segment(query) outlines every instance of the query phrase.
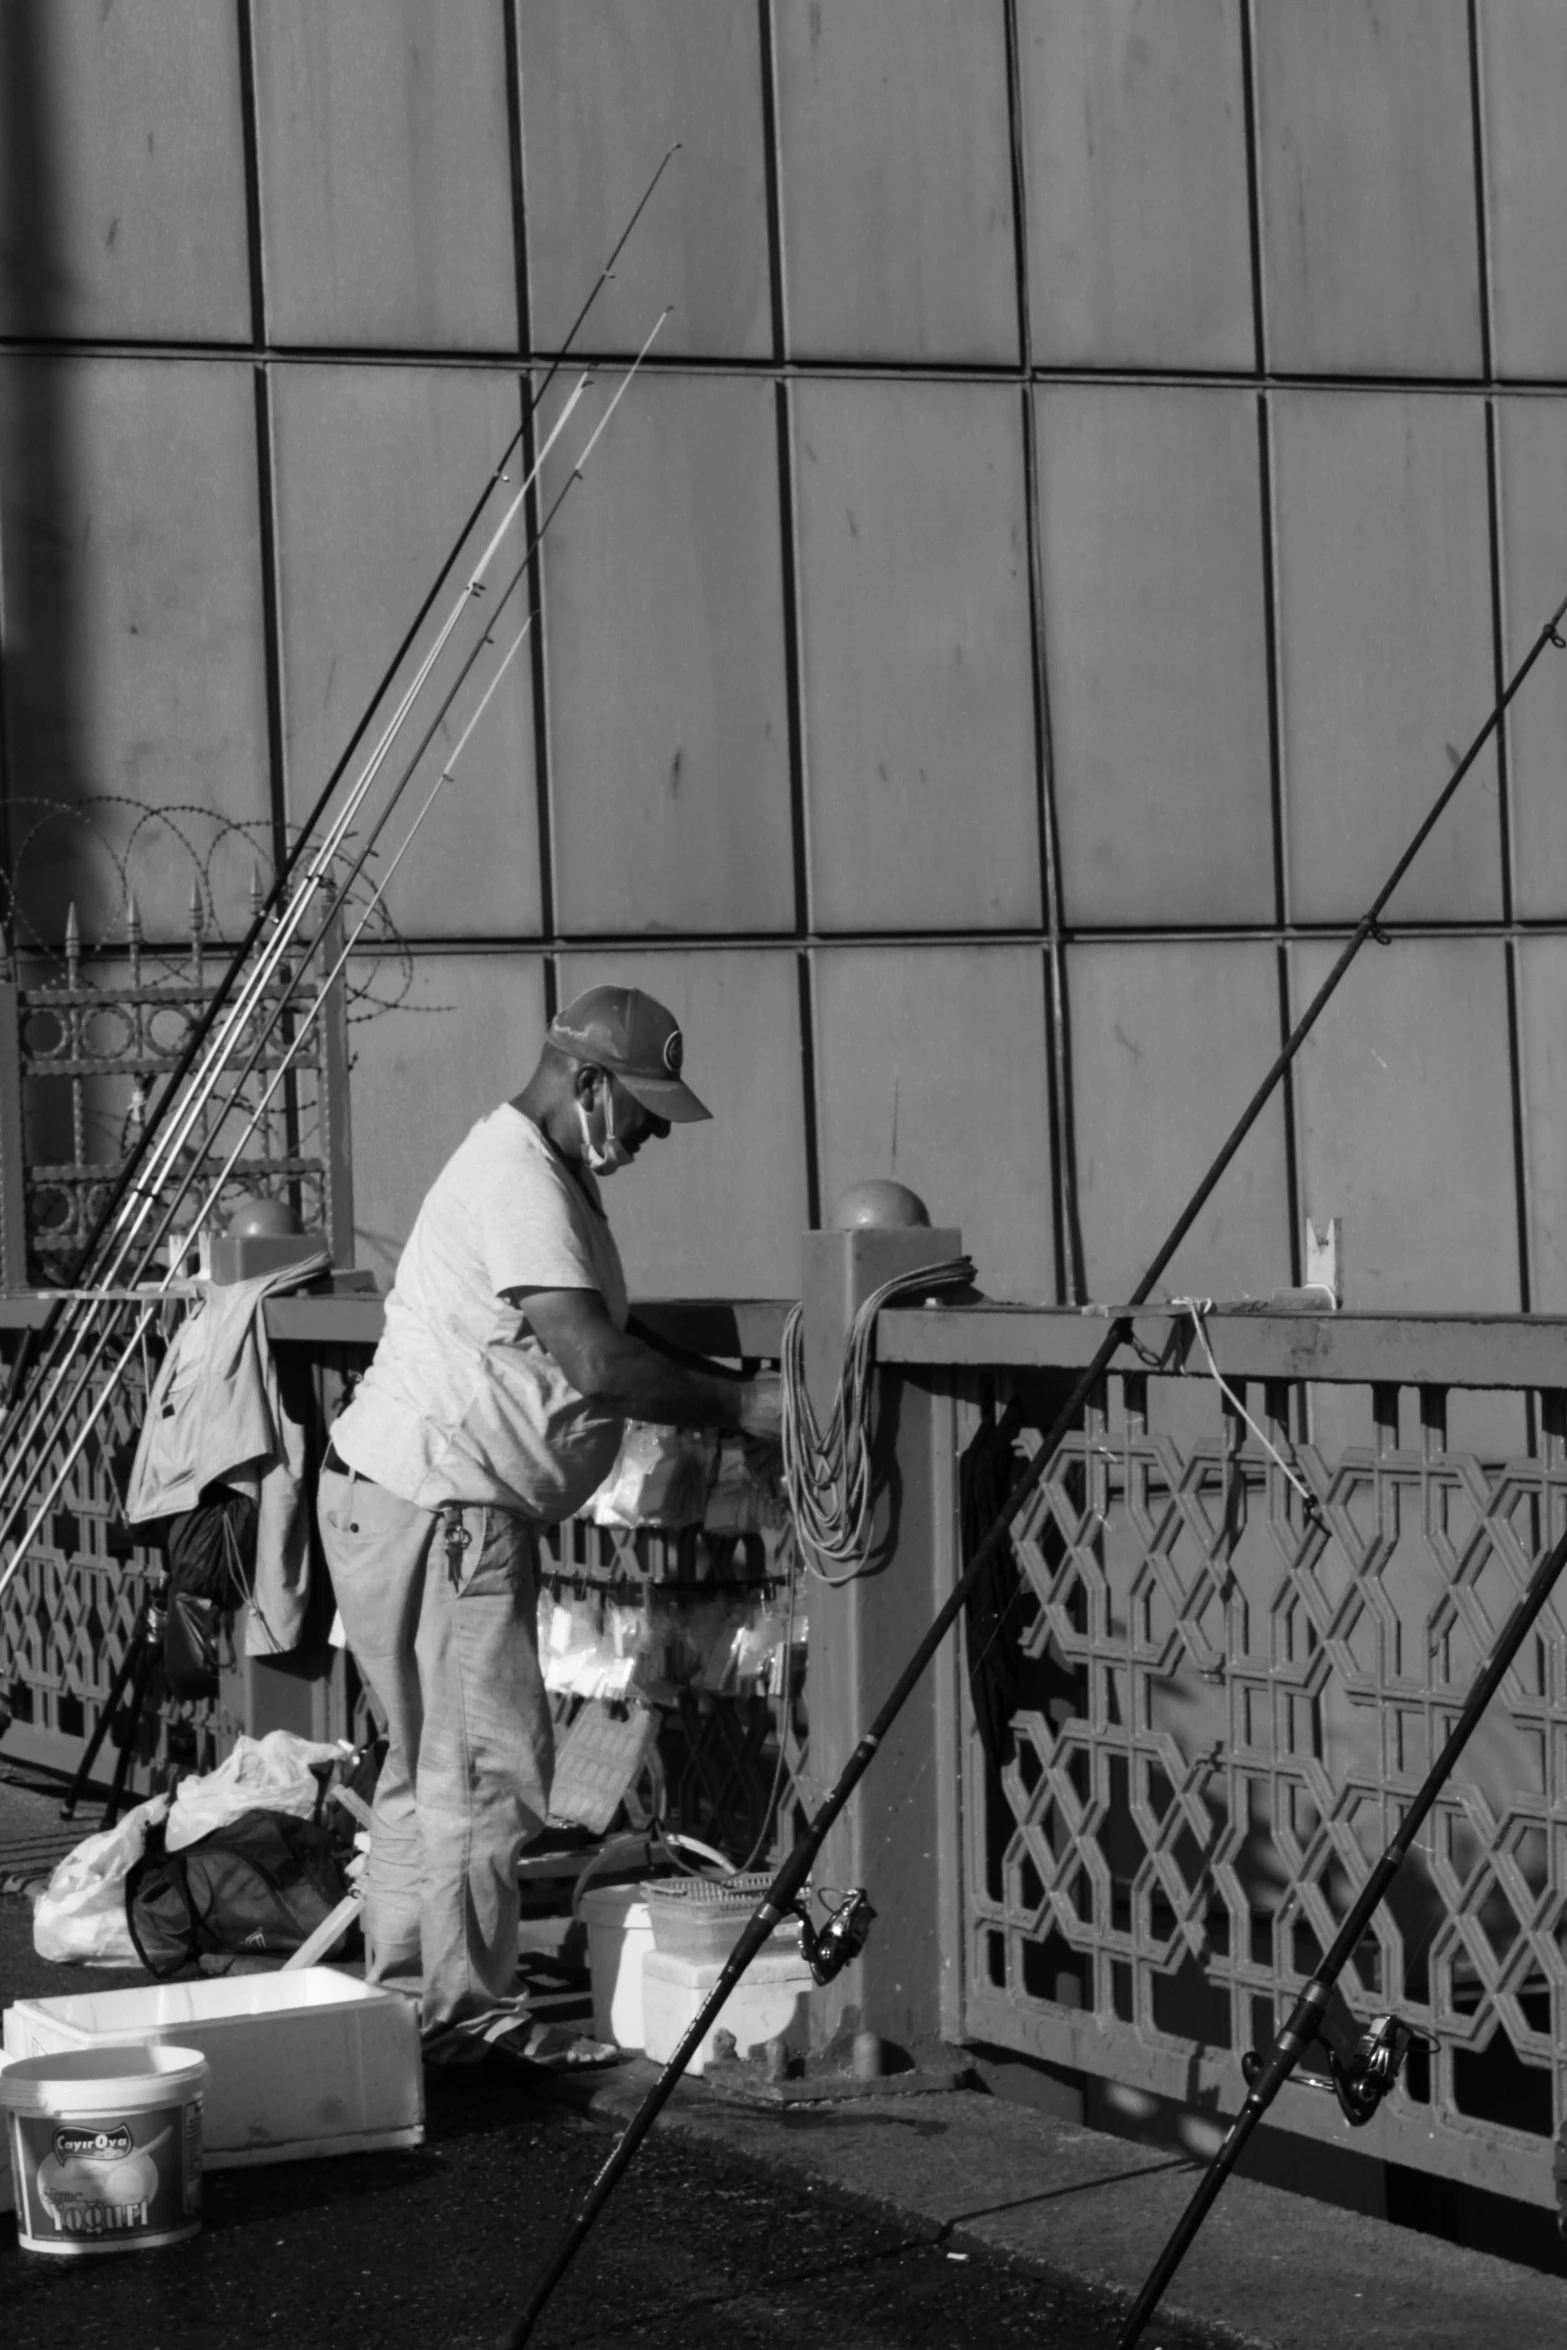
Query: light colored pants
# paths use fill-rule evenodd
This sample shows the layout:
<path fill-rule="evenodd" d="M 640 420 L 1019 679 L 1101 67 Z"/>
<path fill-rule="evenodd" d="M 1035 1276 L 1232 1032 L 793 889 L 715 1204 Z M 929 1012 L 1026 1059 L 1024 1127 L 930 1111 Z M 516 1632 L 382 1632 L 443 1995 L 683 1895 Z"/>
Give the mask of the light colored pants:
<path fill-rule="evenodd" d="M 474 1506 L 460 1512 L 468 1540 L 455 1581 L 445 1539 L 445 1515 L 418 1509 L 364 1478 L 324 1470 L 317 1502 L 322 1542 L 349 1646 L 385 1721 L 389 1745 L 376 1790 L 366 1889 L 367 1979 L 419 1996 L 426 2043 L 460 2032 L 481 2035 L 517 2020 L 517 1854 L 544 1824 L 552 1767 L 552 1728 L 537 1652 L 536 1539 L 532 1523 L 514 1513 Z"/>

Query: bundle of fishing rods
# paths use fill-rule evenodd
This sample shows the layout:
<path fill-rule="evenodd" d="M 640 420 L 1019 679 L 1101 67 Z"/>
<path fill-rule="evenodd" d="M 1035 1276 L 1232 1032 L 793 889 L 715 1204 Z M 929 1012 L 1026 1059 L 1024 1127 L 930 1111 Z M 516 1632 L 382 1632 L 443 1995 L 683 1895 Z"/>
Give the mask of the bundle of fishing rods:
<path fill-rule="evenodd" d="M 54 1293 L 42 1322 L 23 1334 L 0 1420 L 0 1599 L 18 1574 L 178 1280 L 185 1247 L 217 1214 L 233 1172 L 320 1020 L 330 996 L 534 624 L 529 598 L 538 551 L 645 361 L 669 311 L 660 313 L 590 429 L 577 412 L 594 376 L 584 369 L 547 414 L 554 388 L 586 318 L 678 147 L 665 154 L 470 512 L 267 893 L 145 1117 L 137 1141 L 99 1203 L 68 1286 Z M 428 753 L 471 677 L 477 698 L 422 799 L 411 787 L 428 773 Z M 377 859 L 350 924 L 326 921 Z M 540 489 L 550 459 L 567 471 L 547 503 Z"/>

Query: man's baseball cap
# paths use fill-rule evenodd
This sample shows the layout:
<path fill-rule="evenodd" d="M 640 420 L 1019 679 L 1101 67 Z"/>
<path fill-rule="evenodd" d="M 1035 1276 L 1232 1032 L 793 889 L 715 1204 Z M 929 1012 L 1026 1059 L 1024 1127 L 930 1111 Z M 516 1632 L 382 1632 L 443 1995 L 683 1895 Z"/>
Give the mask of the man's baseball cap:
<path fill-rule="evenodd" d="M 672 1014 L 654 999 L 634 987 L 602 986 L 588 990 L 559 1011 L 547 1030 L 547 1043 L 579 1061 L 595 1063 L 612 1072 L 642 1106 L 658 1117 L 677 1123 L 709 1119 L 712 1113 L 681 1080 L 684 1037 Z"/>

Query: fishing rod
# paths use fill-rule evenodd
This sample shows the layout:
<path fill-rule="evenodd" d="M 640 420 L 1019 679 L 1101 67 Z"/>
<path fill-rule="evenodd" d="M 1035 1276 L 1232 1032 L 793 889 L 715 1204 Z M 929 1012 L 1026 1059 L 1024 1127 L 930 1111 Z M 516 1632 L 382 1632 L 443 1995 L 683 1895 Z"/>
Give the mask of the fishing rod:
<path fill-rule="evenodd" d="M 667 306 L 659 315 L 577 457 L 571 469 L 494 604 L 493 610 L 498 616 L 529 571 L 536 552 L 576 483 L 581 480 L 594 450 L 640 370 L 653 343 L 671 312 Z M 374 849 L 376 842 L 473 667 L 493 638 L 487 632 L 470 650 L 415 749 L 376 824 L 349 871 L 345 886 L 352 886 Z M 0 1481 L 0 1494 L 10 1491 L 14 1496 L 0 1523 L 0 1542 L 8 1536 L 27 1507 L 27 1498 L 40 1478 L 47 1474 L 60 1424 L 40 1440 L 44 1415 L 38 1414 L 24 1442 L 39 1447 L 31 1465 L 20 1448 Z M 59 1423 L 67 1421 L 96 1376 L 113 1341 L 112 1334 L 126 1309 L 122 1299 L 110 1303 L 107 1323 L 94 1355 L 83 1366 L 73 1391 L 59 1413 Z M 322 934 L 318 938 L 307 946 L 291 987 L 275 1005 L 269 1022 L 253 1046 L 250 1059 L 236 1083 L 241 1088 L 257 1065 L 274 1030 L 286 1012 L 291 995 Z M 175 1199 L 164 1207 L 162 1222 L 141 1253 L 143 1270 L 170 1227 L 184 1197 L 199 1174 L 199 1161 L 188 1171 Z M 0 1594 L 5 1591 L 43 1514 L 37 1512 L 8 1569 L 0 1577 Z M 59 1394 L 70 1368 L 67 1364 L 50 1393 L 51 1399 Z M 519 646 L 532 624 L 532 614 L 517 641 Z M 485 697 L 486 702 L 499 680 L 499 670 Z M 117 1381 L 127 1358 L 122 1357 L 114 1375 Z M 502 666 L 502 671 L 517 650 L 515 644 Z M 107 1395 L 92 1413 L 95 1421 Z M 125 1250 L 113 1270 L 123 1265 Z"/>
<path fill-rule="evenodd" d="M 531 613 L 494 675 L 451 755 L 341 948 L 257 1103 L 249 1109 L 248 1119 L 189 1228 L 198 1231 L 217 1207 L 226 1182 L 316 1021 L 322 1016 L 332 987 L 343 971 L 404 857 L 443 788 L 450 782 L 461 753 L 511 662 L 530 631 L 533 618 Z M 114 1393 L 153 1316 L 176 1282 L 177 1268 L 171 1265 L 156 1288 L 122 1293 L 122 1300 L 139 1308 L 134 1329 L 110 1377 L 105 1380 L 57 1467 L 55 1478 L 17 1544 L 11 1563 L 0 1574 L 0 1599 L 4 1595 Z"/>
<path fill-rule="evenodd" d="M 1329 2059 L 1329 2080 L 1352 2127 L 1365 2124 L 1394 2086 L 1415 2036 L 1391 2015 L 1378 2016 L 1346 2058 L 1325 2036 L 1325 2017 L 1331 1995 L 1468 1742 L 1567 1564 L 1567 1533 L 1563 1533 L 1536 1570 L 1437 1759 L 1414 1798 L 1399 1829 L 1371 1871 L 1325 1958 L 1307 1983 L 1265 2057 L 1242 2058 L 1249 2093 L 1140 2292 L 1117 2340 L 1117 2350 L 1132 2350 L 1251 2135 L 1307 2048 L 1315 2042 L 1323 2046 Z"/>
<path fill-rule="evenodd" d="M 162 1118 L 189 1074 L 265 926 L 281 904 L 306 847 L 370 727 L 373 718 L 416 639 L 494 491 L 575 342 L 577 336 L 680 144 L 677 140 L 666 150 L 588 293 L 537 390 L 532 392 L 524 417 L 499 458 L 371 696 L 347 744 L 326 781 L 209 1002 L 196 1021 L 160 1098 L 103 1198 L 77 1258 L 69 1289 L 84 1286 L 94 1257 L 137 1178 Z M 23 1332 L 0 1412 L 0 1448 L 10 1441 L 14 1412 L 21 1407 L 31 1356 L 52 1340 L 64 1307 L 63 1299 L 52 1306 L 41 1327 Z"/>
<path fill-rule="evenodd" d="M 796 1913 L 818 1853 L 930 1663 L 999 1552 L 1023 1504 L 1038 1486 L 1124 1341 L 1133 1335 L 1132 1310 L 1146 1302 L 1367 938 L 1382 936 L 1377 925 L 1391 897 L 1547 645 L 1567 649 L 1559 628 L 1567 609 L 1565 595 L 1538 635 L 1283 1046 L 1134 1290 L 1070 1392 L 845 1766 L 744 1926 L 712 1990 L 615 2145 L 574 2218 L 567 2225 L 520 2315 L 503 2339 L 505 2350 L 522 2350 L 551 2295 L 746 1968 L 775 1929 Z"/>

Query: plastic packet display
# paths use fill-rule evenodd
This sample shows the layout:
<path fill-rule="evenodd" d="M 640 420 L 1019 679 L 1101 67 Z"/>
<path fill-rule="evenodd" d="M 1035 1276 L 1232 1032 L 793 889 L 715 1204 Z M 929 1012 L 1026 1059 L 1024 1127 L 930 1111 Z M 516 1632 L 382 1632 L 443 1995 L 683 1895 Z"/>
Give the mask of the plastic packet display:
<path fill-rule="evenodd" d="M 649 1526 L 673 1528 L 702 1524 L 717 1452 L 717 1438 L 706 1431 L 676 1428 L 633 1420 L 626 1423 L 618 1458 L 608 1478 L 590 1498 L 582 1514 L 597 1525 L 630 1528 Z"/>
<path fill-rule="evenodd" d="M 645 1609 L 605 1599 L 601 1594 L 556 1595 L 541 1591 L 539 1606 L 539 1648 L 546 1688 L 553 1693 L 610 1699 L 625 1697 L 644 1672 L 650 1649 L 650 1622 Z"/>

